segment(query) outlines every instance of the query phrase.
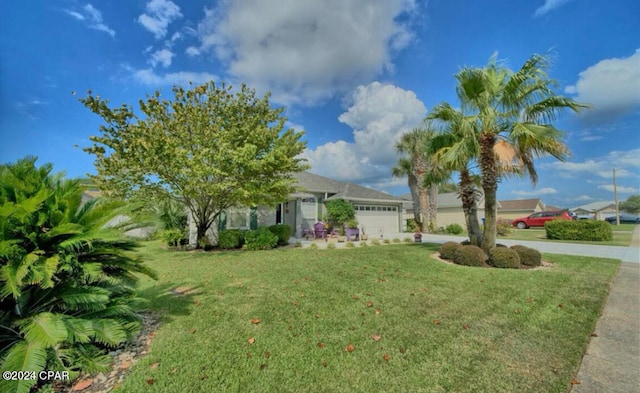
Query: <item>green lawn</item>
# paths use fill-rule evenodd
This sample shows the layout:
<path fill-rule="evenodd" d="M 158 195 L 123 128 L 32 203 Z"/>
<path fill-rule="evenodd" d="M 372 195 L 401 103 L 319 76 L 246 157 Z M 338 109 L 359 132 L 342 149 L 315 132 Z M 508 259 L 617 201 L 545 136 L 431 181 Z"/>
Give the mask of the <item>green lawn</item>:
<path fill-rule="evenodd" d="M 161 250 L 158 242 L 151 242 L 142 249 L 143 257 L 159 272 L 159 281 L 143 281 L 141 291 L 150 301 L 150 308 L 162 311 L 165 319 L 154 339 L 150 353 L 135 365 L 116 392 L 440 392 L 565 392 L 577 370 L 619 262 L 609 259 L 545 255 L 556 267 L 533 271 L 474 268 L 444 264 L 429 257 L 439 246 L 406 244 L 330 250 L 290 249 L 256 252 L 170 252 Z M 175 297 L 170 291 L 178 286 L 194 287 L 198 293 Z M 351 344 L 353 351 L 344 350 Z"/>
<path fill-rule="evenodd" d="M 593 241 L 581 241 L 559 240 L 551 240 L 546 238 L 546 234 L 544 228 L 537 228 L 521 229 L 513 228 L 513 232 L 507 236 L 498 236 L 498 243 L 500 239 L 520 240 L 531 241 L 542 241 L 568 243 L 590 244 L 614 246 L 623 246 L 627 247 L 630 245 L 634 224 L 622 224 L 619 226 L 613 226 L 613 240 L 597 242 Z"/>

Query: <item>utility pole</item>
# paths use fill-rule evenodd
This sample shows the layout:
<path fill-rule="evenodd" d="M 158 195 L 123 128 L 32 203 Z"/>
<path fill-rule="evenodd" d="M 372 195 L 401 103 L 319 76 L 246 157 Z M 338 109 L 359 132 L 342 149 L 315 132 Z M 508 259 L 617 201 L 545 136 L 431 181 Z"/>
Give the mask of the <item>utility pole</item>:
<path fill-rule="evenodd" d="M 613 170 L 613 183 L 614 199 L 615 207 L 616 221 L 616 225 L 620 225 L 620 219 L 618 203 L 617 189 L 616 182 L 615 167 Z"/>

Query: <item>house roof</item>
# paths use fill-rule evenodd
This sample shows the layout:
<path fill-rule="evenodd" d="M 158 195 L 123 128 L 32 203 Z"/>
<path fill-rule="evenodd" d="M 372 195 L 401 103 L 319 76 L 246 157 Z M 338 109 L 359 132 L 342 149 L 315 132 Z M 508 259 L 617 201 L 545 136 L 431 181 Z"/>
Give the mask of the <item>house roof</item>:
<path fill-rule="evenodd" d="M 392 195 L 355 184 L 346 182 L 342 182 L 308 172 L 300 172 L 293 175 L 296 180 L 296 186 L 301 190 L 308 192 L 316 192 L 332 194 L 328 199 L 342 199 L 355 201 L 376 202 L 385 202 L 402 203 L 402 199 Z"/>
<path fill-rule="evenodd" d="M 538 205 L 544 210 L 544 204 L 538 197 L 533 199 L 508 200 L 500 200 L 501 210 L 506 211 L 506 210 L 515 211 L 531 211 L 535 210 Z"/>
<path fill-rule="evenodd" d="M 577 210 L 581 210 L 594 213 L 605 209 L 615 207 L 615 202 L 611 201 L 596 201 L 598 202 L 594 202 L 576 207 L 571 209 L 569 209 L 573 211 Z"/>

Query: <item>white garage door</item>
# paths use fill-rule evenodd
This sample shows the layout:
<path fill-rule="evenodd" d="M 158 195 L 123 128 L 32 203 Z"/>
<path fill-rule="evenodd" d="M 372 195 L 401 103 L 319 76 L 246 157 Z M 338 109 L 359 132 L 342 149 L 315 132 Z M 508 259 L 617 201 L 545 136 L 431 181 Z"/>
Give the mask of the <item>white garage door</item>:
<path fill-rule="evenodd" d="M 378 237 L 381 235 L 400 233 L 397 206 L 373 205 L 355 205 L 356 215 L 360 228 L 362 228 L 366 234 L 372 237 Z"/>

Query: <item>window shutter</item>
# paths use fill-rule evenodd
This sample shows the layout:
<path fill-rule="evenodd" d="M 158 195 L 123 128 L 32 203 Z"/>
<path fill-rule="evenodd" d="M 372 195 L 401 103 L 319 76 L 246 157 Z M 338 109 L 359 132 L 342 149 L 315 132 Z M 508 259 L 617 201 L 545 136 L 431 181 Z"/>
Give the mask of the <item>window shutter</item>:
<path fill-rule="evenodd" d="M 257 207 L 251 207 L 250 212 L 250 229 L 252 230 L 256 230 L 258 227 L 258 222 Z"/>

